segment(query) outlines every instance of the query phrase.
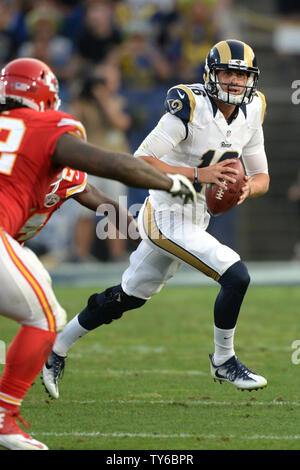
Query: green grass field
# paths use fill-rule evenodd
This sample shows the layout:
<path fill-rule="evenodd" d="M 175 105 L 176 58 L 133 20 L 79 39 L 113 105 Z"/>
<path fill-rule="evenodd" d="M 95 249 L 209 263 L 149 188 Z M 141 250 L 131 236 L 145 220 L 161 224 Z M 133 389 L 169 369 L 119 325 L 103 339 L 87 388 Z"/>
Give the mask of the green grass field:
<path fill-rule="evenodd" d="M 268 378 L 268 387 L 259 391 L 239 391 L 229 384 L 217 384 L 210 378 L 208 353 L 213 352 L 213 303 L 218 290 L 212 287 L 202 288 L 181 288 L 169 287 L 153 298 L 143 308 L 124 314 L 122 319 L 93 331 L 74 345 L 67 360 L 65 375 L 60 384 L 60 400 L 49 400 L 38 378 L 24 401 L 21 415 L 32 423 L 30 434 L 48 445 L 50 449 L 137 450 L 165 449 L 174 450 L 235 450 L 242 449 L 291 450 L 300 449 L 300 409 L 299 382 L 300 365 L 292 363 L 292 343 L 300 338 L 300 288 L 249 288 L 240 316 L 236 334 L 236 352 L 242 363 Z M 71 318 L 85 306 L 87 298 L 96 289 L 78 288 L 56 288 L 56 294 Z M 14 323 L 1 317 L 1 339 L 9 343 L 17 329 Z"/>

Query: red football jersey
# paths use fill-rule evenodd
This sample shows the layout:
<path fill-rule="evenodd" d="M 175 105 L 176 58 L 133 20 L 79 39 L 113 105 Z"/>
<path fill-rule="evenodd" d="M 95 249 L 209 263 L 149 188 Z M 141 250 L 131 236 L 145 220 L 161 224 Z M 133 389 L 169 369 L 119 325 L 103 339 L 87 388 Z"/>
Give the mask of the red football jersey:
<path fill-rule="evenodd" d="M 84 172 L 76 170 L 66 167 L 59 176 L 59 178 L 52 183 L 44 200 L 44 204 L 42 209 L 33 209 L 28 219 L 15 237 L 16 240 L 22 243 L 34 237 L 37 233 L 41 231 L 55 211 L 70 197 L 81 192 L 86 188 L 87 182 L 87 174 Z"/>
<path fill-rule="evenodd" d="M 51 156 L 54 152 L 58 139 L 63 133 L 72 132 L 85 139 L 85 130 L 82 124 L 67 113 L 51 110 L 44 112 L 40 112 L 27 108 L 20 108 L 0 113 L 0 226 L 4 228 L 6 232 L 15 237 L 28 218 L 33 208 L 37 210 L 42 209 L 50 185 L 63 169 L 54 167 L 51 162 Z"/>

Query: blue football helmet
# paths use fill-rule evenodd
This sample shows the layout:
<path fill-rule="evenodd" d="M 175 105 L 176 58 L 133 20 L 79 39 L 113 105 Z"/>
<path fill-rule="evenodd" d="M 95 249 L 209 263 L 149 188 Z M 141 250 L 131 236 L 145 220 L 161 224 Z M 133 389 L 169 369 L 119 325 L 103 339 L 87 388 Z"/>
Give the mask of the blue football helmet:
<path fill-rule="evenodd" d="M 206 58 L 204 76 L 203 75 L 206 90 L 209 96 L 228 104 L 238 105 L 247 104 L 251 102 L 256 91 L 259 74 L 260 72 L 257 66 L 256 58 L 252 48 L 242 41 L 229 39 L 219 42 L 211 49 Z M 243 71 L 247 73 L 248 77 L 247 83 L 243 91 L 240 95 L 231 94 L 229 89 L 226 91 L 223 90 L 218 80 L 217 73 L 221 70 L 226 70 Z"/>

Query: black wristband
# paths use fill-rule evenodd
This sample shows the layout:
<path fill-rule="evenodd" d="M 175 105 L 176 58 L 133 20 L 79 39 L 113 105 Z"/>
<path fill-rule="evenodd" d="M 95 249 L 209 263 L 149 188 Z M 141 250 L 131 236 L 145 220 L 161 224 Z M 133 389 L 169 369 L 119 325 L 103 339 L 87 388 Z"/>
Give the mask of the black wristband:
<path fill-rule="evenodd" d="M 199 184 L 198 177 L 198 167 L 195 167 L 194 170 L 194 179 L 193 184 L 196 191 L 196 192 L 200 192 L 202 188 L 202 184 L 200 182 Z"/>

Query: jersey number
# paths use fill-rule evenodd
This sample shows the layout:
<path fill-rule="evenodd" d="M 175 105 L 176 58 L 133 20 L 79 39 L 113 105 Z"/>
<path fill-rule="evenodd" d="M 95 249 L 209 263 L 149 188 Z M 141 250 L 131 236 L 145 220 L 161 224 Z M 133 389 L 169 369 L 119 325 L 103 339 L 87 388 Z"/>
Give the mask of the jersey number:
<path fill-rule="evenodd" d="M 200 161 L 200 165 L 199 163 L 198 168 L 201 168 L 206 167 L 210 165 L 215 155 L 216 151 L 217 150 L 209 150 L 201 156 Z M 239 154 L 237 151 L 225 151 L 221 156 L 216 163 L 220 162 L 224 160 L 234 158 L 238 158 Z M 197 188 L 196 189 L 197 192 L 201 192 L 204 186 L 204 184 L 199 183 Z"/>
<path fill-rule="evenodd" d="M 2 116 L 0 119 L 0 173 L 7 175 L 11 175 L 17 154 L 22 142 L 23 137 L 26 129 L 24 122 L 20 119 Z"/>

